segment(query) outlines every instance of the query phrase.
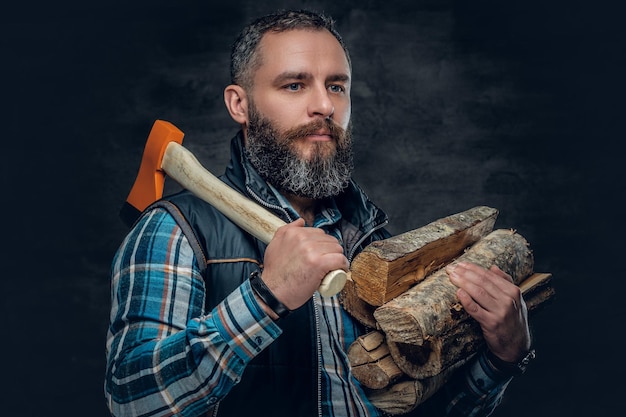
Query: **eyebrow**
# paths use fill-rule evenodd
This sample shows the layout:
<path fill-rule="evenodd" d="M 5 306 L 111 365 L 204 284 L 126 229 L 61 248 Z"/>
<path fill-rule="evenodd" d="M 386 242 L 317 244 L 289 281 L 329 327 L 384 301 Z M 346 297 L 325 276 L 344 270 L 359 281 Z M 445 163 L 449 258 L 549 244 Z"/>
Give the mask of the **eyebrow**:
<path fill-rule="evenodd" d="M 274 84 L 281 85 L 286 82 L 292 80 L 308 80 L 313 78 L 311 73 L 305 72 L 297 72 L 287 71 L 278 75 L 274 80 Z M 328 82 L 347 82 L 351 79 L 348 74 L 339 73 L 330 75 L 326 80 Z"/>

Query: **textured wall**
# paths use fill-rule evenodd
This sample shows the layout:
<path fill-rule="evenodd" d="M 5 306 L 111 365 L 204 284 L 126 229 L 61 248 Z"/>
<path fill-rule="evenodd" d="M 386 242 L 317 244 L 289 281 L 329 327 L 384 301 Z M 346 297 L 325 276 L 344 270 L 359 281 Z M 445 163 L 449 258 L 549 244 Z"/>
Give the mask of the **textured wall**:
<path fill-rule="evenodd" d="M 620 53 L 617 14 L 595 3 L 523 1 L 358 1 L 303 1 L 302 6 L 322 9 L 334 16 L 353 54 L 353 105 L 357 159 L 356 177 L 369 195 L 390 213 L 394 233 L 416 228 L 434 219 L 478 205 L 489 205 L 502 211 L 496 227 L 515 229 L 529 240 L 536 257 L 536 270 L 554 273 L 558 299 L 533 319 L 539 358 L 525 376 L 514 381 L 495 416 L 614 415 L 618 408 L 610 398 L 626 388 L 622 379 L 605 386 L 615 372 L 624 338 L 614 321 L 620 317 L 618 293 L 625 288 L 616 265 L 618 242 L 610 237 L 621 230 L 613 205 L 624 187 L 613 145 L 618 141 L 619 100 L 624 58 Z M 186 133 L 185 143 L 211 171 L 221 172 L 226 161 L 229 140 L 238 128 L 223 109 L 222 92 L 228 80 L 229 45 L 242 25 L 259 14 L 290 4 L 286 1 L 231 0 L 215 7 L 206 2 L 120 1 L 12 6 L 0 19 L 2 100 L 2 124 L 5 132 L 2 177 L 5 246 L 0 312 L 3 322 L 3 407 L 11 415 L 104 416 L 102 377 L 104 366 L 104 338 L 108 317 L 108 271 L 110 260 L 126 230 L 117 213 L 131 186 L 151 124 L 158 118 L 172 121 Z"/>

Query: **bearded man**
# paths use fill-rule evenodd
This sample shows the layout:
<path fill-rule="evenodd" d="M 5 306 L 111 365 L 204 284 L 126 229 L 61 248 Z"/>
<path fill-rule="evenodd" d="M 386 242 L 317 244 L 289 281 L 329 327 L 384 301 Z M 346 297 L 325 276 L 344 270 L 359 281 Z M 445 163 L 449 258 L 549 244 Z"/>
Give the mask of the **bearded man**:
<path fill-rule="evenodd" d="M 105 390 L 110 410 L 114 416 L 381 416 L 351 373 L 345 350 L 366 330 L 343 310 L 336 296 L 324 297 L 316 291 L 328 271 L 349 268 L 350 260 L 371 242 L 388 237 L 386 215 L 368 199 L 351 177 L 353 165 L 351 131 L 351 65 L 347 48 L 328 17 L 308 11 L 286 11 L 262 17 L 245 28 L 234 45 L 231 60 L 232 84 L 224 89 L 225 104 L 232 118 L 241 126 L 231 145 L 231 160 L 221 180 L 288 221 L 267 246 L 229 221 L 213 207 L 185 191 L 163 199 L 147 209 L 120 246 L 112 264 L 112 310 L 107 342 L 107 368 Z M 513 374 L 497 364 L 517 362 L 530 349 L 530 338 L 523 299 L 508 277 L 499 271 L 465 265 L 450 273 L 464 307 L 482 326 L 487 349 L 459 370 L 446 386 L 417 409 L 416 415 L 443 416 L 488 416 L 496 406 Z"/>

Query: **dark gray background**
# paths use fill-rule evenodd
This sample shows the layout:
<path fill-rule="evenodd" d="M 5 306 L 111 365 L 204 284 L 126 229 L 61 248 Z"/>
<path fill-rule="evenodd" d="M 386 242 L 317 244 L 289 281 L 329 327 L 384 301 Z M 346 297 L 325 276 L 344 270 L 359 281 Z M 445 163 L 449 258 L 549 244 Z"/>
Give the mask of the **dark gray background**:
<path fill-rule="evenodd" d="M 496 416 L 613 415 L 621 413 L 618 395 L 626 389 L 623 376 L 622 293 L 623 220 L 619 205 L 624 189 L 621 167 L 624 56 L 620 12 L 601 2 L 579 1 L 302 1 L 300 5 L 330 12 L 350 47 L 354 66 L 353 107 L 357 153 L 356 179 L 391 216 L 391 231 L 399 233 L 480 204 L 500 209 L 498 228 L 513 228 L 529 240 L 535 255 L 537 271 L 554 273 L 557 299 L 531 319 L 539 358 L 524 376 L 513 381 Z M 185 143 L 209 169 L 220 174 L 227 160 L 228 143 L 237 128 L 223 108 L 222 91 L 228 80 L 229 45 L 242 25 L 258 14 L 291 5 L 285 1 L 232 0 L 212 5 L 207 1 L 23 2 L 5 9 L 0 16 L 3 152 L 2 174 L 4 243 L 0 300 L 3 415 L 106 416 L 103 397 L 104 344 L 109 308 L 108 268 L 113 254 L 126 231 L 117 214 L 133 182 L 150 127 L 157 117 L 173 122 L 186 133 Z"/>

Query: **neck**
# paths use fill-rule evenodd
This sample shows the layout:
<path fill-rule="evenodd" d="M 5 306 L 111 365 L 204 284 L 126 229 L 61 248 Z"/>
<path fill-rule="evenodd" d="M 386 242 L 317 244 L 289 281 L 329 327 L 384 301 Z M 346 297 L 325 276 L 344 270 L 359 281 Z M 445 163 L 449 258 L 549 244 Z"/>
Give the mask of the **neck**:
<path fill-rule="evenodd" d="M 305 221 L 307 225 L 312 226 L 314 222 L 315 216 L 319 208 L 320 202 L 317 200 L 310 198 L 297 196 L 292 194 L 284 193 L 285 198 L 286 198 L 295 210 Z"/>

